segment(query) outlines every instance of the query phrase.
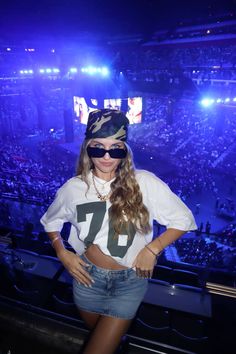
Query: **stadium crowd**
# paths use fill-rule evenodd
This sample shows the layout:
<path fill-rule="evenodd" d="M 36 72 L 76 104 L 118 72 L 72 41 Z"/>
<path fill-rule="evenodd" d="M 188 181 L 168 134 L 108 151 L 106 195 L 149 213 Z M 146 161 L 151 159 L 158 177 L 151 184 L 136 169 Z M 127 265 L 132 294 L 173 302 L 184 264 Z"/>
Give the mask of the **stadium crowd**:
<path fill-rule="evenodd" d="M 0 198 L 1 226 L 22 231 L 27 223 L 33 223 L 35 231 L 40 231 L 39 217 L 51 202 L 59 186 L 75 173 L 76 155 L 68 149 L 62 147 L 64 131 L 63 107 L 67 106 L 66 91 L 59 88 L 57 80 L 44 80 L 42 85 L 36 80 L 23 81 L 7 80 L 1 83 L 4 92 L 0 97 L 0 149 L 1 153 L 0 168 Z M 130 130 L 129 141 L 137 157 L 137 166 L 149 169 L 161 176 L 182 199 L 186 200 L 195 193 L 213 193 L 216 199 L 218 196 L 218 183 L 215 176 L 231 180 L 231 191 L 236 181 L 236 162 L 235 157 L 236 139 L 236 108 L 224 104 L 204 109 L 196 100 L 154 93 L 145 95 L 145 113 L 142 124 L 131 125 Z M 116 64 L 123 64 L 127 69 L 127 73 L 140 74 L 155 70 L 174 70 L 177 74 L 180 67 L 191 71 L 191 77 L 200 78 L 192 70 L 210 70 L 210 66 L 219 65 L 225 72 L 230 69 L 230 76 L 223 78 L 233 80 L 235 71 L 236 46 L 227 46 L 218 48 L 209 47 L 182 49 L 171 49 L 145 50 L 141 56 L 134 52 L 123 60 L 119 59 Z M 200 265 L 207 264 L 210 255 L 212 265 L 220 268 L 226 264 L 225 253 L 234 252 L 235 244 L 232 237 L 228 237 L 228 233 L 235 233 L 235 223 L 233 228 L 221 231 L 216 240 L 207 239 L 203 240 L 181 240 L 176 246 L 183 262 L 194 262 Z M 83 130 L 75 119 L 75 139 L 81 143 Z M 227 206 L 223 206 L 217 210 L 224 213 Z M 194 253 L 196 246 L 202 250 Z M 207 69 L 201 69 L 207 61 Z M 236 210 L 231 210 L 233 218 Z"/>

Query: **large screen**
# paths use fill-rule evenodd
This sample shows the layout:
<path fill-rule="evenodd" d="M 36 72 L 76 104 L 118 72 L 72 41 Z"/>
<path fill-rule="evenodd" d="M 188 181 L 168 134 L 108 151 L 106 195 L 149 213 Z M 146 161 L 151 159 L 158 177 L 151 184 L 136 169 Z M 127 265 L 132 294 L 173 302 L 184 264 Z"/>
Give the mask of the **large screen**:
<path fill-rule="evenodd" d="M 87 103 L 84 97 L 73 96 L 75 97 L 73 98 L 74 104 L 74 109 L 75 115 L 78 119 L 79 118 L 80 123 L 85 124 L 87 124 L 88 116 L 90 112 L 97 109 L 96 107 L 97 105 L 97 100 L 95 99 L 91 99 L 90 102 Z"/>
<path fill-rule="evenodd" d="M 142 97 L 129 97 L 125 99 L 118 98 L 114 98 L 104 99 L 103 104 L 103 108 L 107 108 L 120 110 L 124 111 L 131 124 L 142 123 L 142 107 L 143 109 L 142 101 Z M 91 111 L 98 109 L 98 103 L 97 99 L 91 99 L 87 100 L 83 97 L 74 96 L 73 100 L 74 102 L 74 111 L 76 116 L 82 124 L 87 124 L 88 116 Z M 126 107 L 125 109 L 122 107 Z"/>

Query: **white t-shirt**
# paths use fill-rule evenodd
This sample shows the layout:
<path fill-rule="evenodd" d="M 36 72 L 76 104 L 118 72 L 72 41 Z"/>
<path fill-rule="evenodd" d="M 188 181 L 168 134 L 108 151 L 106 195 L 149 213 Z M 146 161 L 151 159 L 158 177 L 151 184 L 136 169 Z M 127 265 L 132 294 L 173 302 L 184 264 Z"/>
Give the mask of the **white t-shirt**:
<path fill-rule="evenodd" d="M 112 257 L 120 264 L 130 268 L 136 256 L 143 247 L 152 240 L 152 230 L 148 235 L 143 235 L 131 229 L 129 234 L 115 235 L 109 211 L 111 205 L 110 201 L 100 201 L 97 196 L 92 181 L 92 174 L 91 171 L 88 177 L 90 186 L 88 190 L 86 183 L 79 176 L 69 179 L 57 192 L 55 199 L 46 212 L 40 220 L 46 232 L 61 231 L 64 223 L 69 221 L 72 225 L 68 241 L 75 251 L 79 254 L 83 253 L 85 247 L 92 243 L 98 245 L 103 253 Z M 143 196 L 143 202 L 150 214 L 150 225 L 154 218 L 160 224 L 166 226 L 166 228 L 173 228 L 185 231 L 194 230 L 197 228 L 194 218 L 191 212 L 178 196 L 175 195 L 165 183 L 153 174 L 144 170 L 136 170 L 136 178 Z M 111 181 L 104 184 L 104 181 L 95 176 L 98 189 L 104 188 L 103 195 L 109 193 Z"/>

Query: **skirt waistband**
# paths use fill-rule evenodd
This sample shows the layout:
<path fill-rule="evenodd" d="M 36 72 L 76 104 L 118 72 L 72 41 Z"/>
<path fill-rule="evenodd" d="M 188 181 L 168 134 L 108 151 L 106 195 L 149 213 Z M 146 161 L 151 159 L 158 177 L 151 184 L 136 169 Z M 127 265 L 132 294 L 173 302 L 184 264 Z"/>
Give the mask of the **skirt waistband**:
<path fill-rule="evenodd" d="M 88 265 L 89 263 L 89 267 L 86 268 L 88 269 L 92 269 L 92 268 L 96 269 L 97 272 L 105 274 L 115 274 L 128 275 L 133 272 L 135 272 L 136 271 L 132 268 L 122 269 L 113 270 L 115 269 L 108 269 L 102 268 L 96 265 L 89 260 L 84 253 L 80 256 Z"/>

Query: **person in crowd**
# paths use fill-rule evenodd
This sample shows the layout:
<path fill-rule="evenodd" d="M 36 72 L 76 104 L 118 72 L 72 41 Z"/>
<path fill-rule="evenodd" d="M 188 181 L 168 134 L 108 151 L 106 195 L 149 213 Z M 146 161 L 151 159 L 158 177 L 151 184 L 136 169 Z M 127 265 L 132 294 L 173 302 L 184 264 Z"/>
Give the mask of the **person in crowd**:
<path fill-rule="evenodd" d="M 74 299 L 81 316 L 91 331 L 89 338 L 83 350 L 83 354 L 107 354 L 114 353 L 135 315 L 140 304 L 143 299 L 158 256 L 164 249 L 188 231 L 197 229 L 193 215 L 187 207 L 170 189 L 164 182 L 153 174 L 145 170 L 136 170 L 133 163 L 132 152 L 127 142 L 128 128 L 129 121 L 122 111 L 107 109 L 99 109 L 89 113 L 85 138 L 81 148 L 76 175 L 67 181 L 57 192 L 55 199 L 41 219 L 42 224 L 49 237 L 59 259 L 73 278 Z M 60 232 L 65 222 L 70 222 L 72 225 L 68 241 L 76 253 L 65 249 Z M 151 226 L 153 219 L 167 228 L 159 237 L 153 238 Z"/>

